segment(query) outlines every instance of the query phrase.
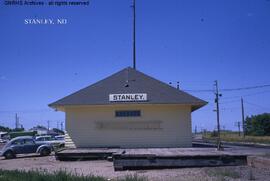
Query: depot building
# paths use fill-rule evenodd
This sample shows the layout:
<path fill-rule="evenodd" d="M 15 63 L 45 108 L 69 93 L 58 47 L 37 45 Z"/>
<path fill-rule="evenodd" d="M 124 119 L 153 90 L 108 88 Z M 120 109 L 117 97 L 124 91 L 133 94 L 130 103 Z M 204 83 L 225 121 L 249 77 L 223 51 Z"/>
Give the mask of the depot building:
<path fill-rule="evenodd" d="M 108 77 L 59 100 L 48 105 L 53 108 L 65 112 L 66 118 L 66 131 L 74 143 L 77 148 L 84 147 L 118 147 L 122 148 L 161 147 L 192 147 L 191 113 L 205 105 L 206 102 L 149 76 L 132 68 L 128 67 Z"/>

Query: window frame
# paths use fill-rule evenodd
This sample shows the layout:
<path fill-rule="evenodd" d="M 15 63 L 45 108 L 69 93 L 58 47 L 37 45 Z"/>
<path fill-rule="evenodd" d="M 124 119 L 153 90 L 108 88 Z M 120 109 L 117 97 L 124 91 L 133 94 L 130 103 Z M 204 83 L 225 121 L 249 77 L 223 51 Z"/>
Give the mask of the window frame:
<path fill-rule="evenodd" d="M 114 117 L 119 118 L 128 118 L 137 117 L 141 117 L 142 115 L 141 110 L 115 110 L 114 113 Z"/>

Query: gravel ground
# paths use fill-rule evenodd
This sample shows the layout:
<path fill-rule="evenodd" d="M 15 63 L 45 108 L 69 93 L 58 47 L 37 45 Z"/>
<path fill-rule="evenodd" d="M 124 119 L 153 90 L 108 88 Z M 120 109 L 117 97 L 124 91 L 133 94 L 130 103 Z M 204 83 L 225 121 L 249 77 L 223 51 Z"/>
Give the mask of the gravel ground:
<path fill-rule="evenodd" d="M 200 181 L 209 180 L 249 180 L 250 176 L 250 169 L 256 180 L 266 181 L 270 179 L 270 169 L 265 169 L 251 168 L 247 166 L 223 167 L 217 167 L 191 168 L 173 169 L 151 170 L 127 171 L 121 171 L 115 172 L 113 168 L 113 163 L 106 161 L 81 161 L 63 162 L 55 160 L 54 156 L 41 157 L 34 155 L 26 156 L 10 160 L 6 160 L 2 157 L 0 157 L 0 169 L 15 170 L 13 169 L 32 170 L 46 170 L 52 172 L 58 170 L 65 170 L 69 172 L 86 175 L 92 174 L 93 175 L 102 176 L 109 179 L 121 178 L 127 175 L 132 175 L 136 174 L 140 177 L 144 177 L 151 181 L 176 181 L 181 180 L 185 181 L 202 180 Z"/>

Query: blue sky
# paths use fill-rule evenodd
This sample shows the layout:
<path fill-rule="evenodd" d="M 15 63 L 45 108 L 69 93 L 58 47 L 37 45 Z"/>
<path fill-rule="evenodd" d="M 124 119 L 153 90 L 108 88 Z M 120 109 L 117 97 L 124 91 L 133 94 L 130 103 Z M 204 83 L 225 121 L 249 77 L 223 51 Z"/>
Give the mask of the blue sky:
<path fill-rule="evenodd" d="M 132 19 L 131 0 L 90 0 L 90 6 L 84 7 L 28 7 L 24 6 L 12 7 L 0 4 L 0 125 L 15 127 L 15 112 L 19 115 L 21 123 L 27 128 L 40 124 L 47 125 L 47 120 L 51 120 L 51 126 L 56 127 L 57 123 L 65 120 L 63 112 L 55 112 L 46 105 L 73 92 L 95 82 L 132 64 Z M 180 82 L 180 88 L 184 90 L 190 90 L 213 89 L 214 80 L 218 80 L 221 89 L 228 88 L 234 88 L 270 84 L 270 33 L 270 0 L 264 0 L 180 0 L 150 0 L 146 1 L 137 0 L 137 69 L 164 82 Z M 270 87 L 259 89 L 228 92 L 222 92 L 221 105 L 221 125 L 228 129 L 236 129 L 235 122 L 241 120 L 240 96 L 244 96 L 246 115 L 257 114 L 270 111 Z M 193 127 L 213 129 L 216 124 L 216 115 L 214 111 L 214 94 L 210 92 L 189 92 L 209 102 L 208 105 L 192 114 L 193 122 Z M 24 25 L 24 18 L 68 18 L 68 25 Z"/>

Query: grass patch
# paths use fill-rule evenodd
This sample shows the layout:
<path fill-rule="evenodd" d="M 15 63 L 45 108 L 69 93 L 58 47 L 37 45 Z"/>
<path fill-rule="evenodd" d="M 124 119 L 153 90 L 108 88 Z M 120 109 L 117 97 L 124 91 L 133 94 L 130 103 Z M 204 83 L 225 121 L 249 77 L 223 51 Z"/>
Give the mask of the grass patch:
<path fill-rule="evenodd" d="M 232 132 L 221 132 L 220 136 L 222 141 L 235 142 L 255 143 L 257 143 L 270 144 L 270 136 L 245 136 L 245 138 L 243 138 L 241 134 L 241 136 L 238 135 L 238 133 Z M 203 135 L 203 139 L 210 140 L 215 140 L 216 138 L 211 136 L 211 134 L 209 133 Z"/>
<path fill-rule="evenodd" d="M 237 172 L 233 170 L 227 169 L 222 169 L 218 168 L 220 169 L 211 169 L 207 170 L 207 174 L 212 177 L 216 177 L 220 179 L 221 180 L 226 180 L 224 179 L 229 177 L 230 178 L 236 179 L 240 178 L 240 173 Z"/>
<path fill-rule="evenodd" d="M 0 181 L 105 181 L 109 180 L 103 177 L 102 177 L 90 175 L 91 176 L 86 176 L 75 174 L 69 173 L 65 171 L 56 171 L 52 173 L 47 172 L 46 170 L 40 171 L 29 171 L 11 170 L 13 171 L 5 170 L 0 170 Z M 146 181 L 146 179 L 141 177 L 139 177 L 136 175 L 129 175 L 124 178 L 125 179 L 115 180 L 118 181 Z"/>

